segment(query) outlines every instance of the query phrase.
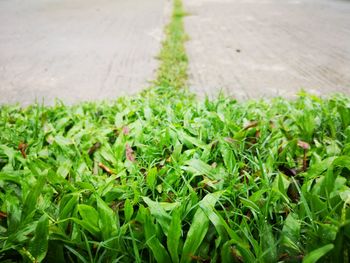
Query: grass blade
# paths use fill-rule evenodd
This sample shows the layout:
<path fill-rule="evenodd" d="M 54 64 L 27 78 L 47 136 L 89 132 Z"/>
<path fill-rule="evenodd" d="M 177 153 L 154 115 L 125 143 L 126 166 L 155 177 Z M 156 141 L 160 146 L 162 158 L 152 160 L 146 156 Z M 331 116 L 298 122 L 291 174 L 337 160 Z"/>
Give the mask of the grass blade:
<path fill-rule="evenodd" d="M 328 244 L 324 246 L 312 251 L 304 257 L 303 262 L 304 263 L 315 263 L 329 252 L 334 248 L 334 245 L 332 244 Z"/>

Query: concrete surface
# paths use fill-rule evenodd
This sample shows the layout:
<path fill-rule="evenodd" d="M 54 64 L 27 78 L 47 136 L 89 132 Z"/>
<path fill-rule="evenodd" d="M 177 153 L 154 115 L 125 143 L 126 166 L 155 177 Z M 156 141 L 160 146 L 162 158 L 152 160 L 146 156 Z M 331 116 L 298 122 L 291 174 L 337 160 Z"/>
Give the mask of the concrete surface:
<path fill-rule="evenodd" d="M 335 92 L 340 92 L 350 94 L 350 0 L 184 0 L 185 8 L 190 14 L 185 20 L 185 28 L 190 37 L 187 47 L 189 55 L 191 89 L 201 96 L 205 94 L 215 97 L 220 90 L 239 99 L 270 97 L 278 95 L 291 98 L 302 88 L 309 92 L 319 95 L 323 95 Z"/>
<path fill-rule="evenodd" d="M 122 95 L 135 93 L 148 85 L 147 80 L 152 79 L 158 64 L 154 57 L 158 54 L 164 25 L 171 8 L 170 0 L 24 0 L 0 0 L 0 104 L 20 102 L 24 106 L 37 100 L 41 102 L 43 97 L 46 104 L 51 104 L 56 96 L 69 104 L 79 101 L 90 100 L 111 99 Z"/>

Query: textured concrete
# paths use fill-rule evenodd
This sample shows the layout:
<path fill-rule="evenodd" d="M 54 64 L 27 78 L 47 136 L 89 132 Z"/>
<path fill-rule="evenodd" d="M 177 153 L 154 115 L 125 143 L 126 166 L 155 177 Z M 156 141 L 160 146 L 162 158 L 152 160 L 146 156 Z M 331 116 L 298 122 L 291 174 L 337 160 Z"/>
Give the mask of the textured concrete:
<path fill-rule="evenodd" d="M 191 89 L 200 95 L 207 94 L 215 97 L 220 90 L 239 99 L 270 97 L 278 95 L 291 98 L 302 88 L 309 92 L 319 95 L 324 95 L 335 92 L 341 92 L 350 94 L 350 0 L 341 0 L 184 0 L 186 11 L 191 14 L 185 18 L 185 28 L 190 37 L 187 47 L 190 63 L 190 83 Z"/>
<path fill-rule="evenodd" d="M 164 25 L 171 7 L 170 0 L 27 0 L 0 0 L 0 104 L 19 102 L 24 105 L 31 103 L 37 99 L 40 103 L 43 97 L 46 104 L 51 104 L 56 96 L 67 103 L 88 100 L 110 99 L 122 95 L 135 93 L 148 85 L 147 80 L 153 79 L 158 63 L 154 57 L 158 54 Z"/>

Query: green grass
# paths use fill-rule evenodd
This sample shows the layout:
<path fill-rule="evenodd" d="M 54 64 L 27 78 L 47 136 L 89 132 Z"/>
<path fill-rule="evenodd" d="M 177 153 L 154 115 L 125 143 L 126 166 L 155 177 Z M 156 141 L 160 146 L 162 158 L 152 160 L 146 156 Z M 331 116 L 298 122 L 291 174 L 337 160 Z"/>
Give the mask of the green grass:
<path fill-rule="evenodd" d="M 183 23 L 183 17 L 186 15 L 183 9 L 181 0 L 174 0 L 173 12 L 170 23 L 166 26 L 165 31 L 165 39 L 162 44 L 162 49 L 158 57 L 160 61 L 160 64 L 158 72 L 157 77 L 154 83 L 156 86 L 165 88 L 165 92 L 169 91 L 169 87 L 176 89 L 182 89 L 186 86 L 187 74 L 188 60 L 185 49 L 184 43 L 187 39 L 187 35 L 185 33 Z"/>
<path fill-rule="evenodd" d="M 16 106 L 1 106 L 0 111 L 0 262 L 239 262 L 348 262 L 350 242 L 350 190 L 349 186 L 350 166 L 350 98 L 342 96 L 320 99 L 303 93 L 295 102 L 279 98 L 269 101 L 250 101 L 241 103 L 229 98 L 221 97 L 212 101 L 197 102 L 186 89 L 179 89 L 185 84 L 187 61 L 183 46 L 185 39 L 182 26 L 183 13 L 180 1 L 176 1 L 173 17 L 167 30 L 156 87 L 147 90 L 138 96 L 118 99 L 114 102 L 86 103 L 70 106 L 59 103 L 51 107 L 33 105 L 27 108 Z"/>

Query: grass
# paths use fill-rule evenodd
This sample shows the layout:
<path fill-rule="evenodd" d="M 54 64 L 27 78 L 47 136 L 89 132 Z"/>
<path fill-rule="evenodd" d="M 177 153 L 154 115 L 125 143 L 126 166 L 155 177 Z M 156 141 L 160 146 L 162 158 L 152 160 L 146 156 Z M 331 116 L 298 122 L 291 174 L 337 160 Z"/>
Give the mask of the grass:
<path fill-rule="evenodd" d="M 131 98 L 121 98 L 109 103 L 84 103 L 73 106 L 66 106 L 59 102 L 51 107 L 35 105 L 25 108 L 17 106 L 1 106 L 0 114 L 0 261 L 5 262 L 252 262 L 348 262 L 350 242 L 350 190 L 349 186 L 350 162 L 350 99 L 344 96 L 322 99 L 302 93 L 295 102 L 277 98 L 271 101 L 250 101 L 243 103 L 224 97 L 211 101 L 197 102 L 187 90 L 180 88 L 185 85 L 187 61 L 183 46 L 185 39 L 182 24 L 183 12 L 180 1 L 175 1 L 175 7 L 160 57 L 162 61 L 155 87 Z"/>
<path fill-rule="evenodd" d="M 162 49 L 158 57 L 161 63 L 160 64 L 157 77 L 154 83 L 156 87 L 161 87 L 165 88 L 165 92 L 168 92 L 169 87 L 177 89 L 182 89 L 186 86 L 187 74 L 188 60 L 185 49 L 184 43 L 187 39 L 187 35 L 185 33 L 183 23 L 183 18 L 186 14 L 183 9 L 181 0 L 174 0 L 173 12 L 170 23 L 165 27 L 165 33 L 166 37 L 162 44 Z"/>

